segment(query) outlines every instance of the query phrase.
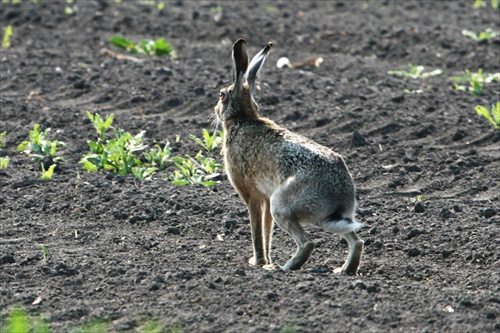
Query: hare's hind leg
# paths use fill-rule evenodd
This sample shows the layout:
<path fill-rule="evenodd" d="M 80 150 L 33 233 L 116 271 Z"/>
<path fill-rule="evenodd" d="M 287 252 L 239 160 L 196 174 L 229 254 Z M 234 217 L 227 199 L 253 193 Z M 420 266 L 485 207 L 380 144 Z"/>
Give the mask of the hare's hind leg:
<path fill-rule="evenodd" d="M 263 202 L 261 199 L 249 198 L 247 202 L 248 207 L 251 226 L 251 232 L 253 248 L 253 257 L 249 259 L 249 264 L 254 265 L 265 265 L 271 263 L 267 261 L 266 253 L 266 248 L 268 245 L 264 236 L 263 229 L 264 224 L 263 213 Z"/>
<path fill-rule="evenodd" d="M 335 272 L 341 272 L 349 274 L 356 274 L 360 264 L 361 260 L 362 253 L 364 245 L 364 241 L 353 231 L 352 231 L 342 235 L 347 241 L 349 245 L 349 252 L 348 257 L 345 263 L 342 267 L 335 270 Z"/>
<path fill-rule="evenodd" d="M 299 221 L 287 207 L 272 206 L 271 209 L 273 218 L 276 223 L 293 238 L 297 245 L 297 249 L 295 253 L 292 257 L 281 269 L 286 271 L 289 270 L 296 270 L 301 268 L 303 264 L 307 261 L 315 247 L 314 243 L 308 236 L 302 227 Z"/>

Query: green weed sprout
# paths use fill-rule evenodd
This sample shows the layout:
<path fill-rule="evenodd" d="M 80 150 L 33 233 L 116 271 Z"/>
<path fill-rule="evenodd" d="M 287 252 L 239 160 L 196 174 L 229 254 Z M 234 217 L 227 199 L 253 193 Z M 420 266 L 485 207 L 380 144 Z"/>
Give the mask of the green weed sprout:
<path fill-rule="evenodd" d="M 47 259 L 47 250 L 44 244 L 40 244 L 41 252 L 42 252 L 43 260 L 46 261 Z"/>
<path fill-rule="evenodd" d="M 11 45 L 10 40 L 13 34 L 13 30 L 12 25 L 8 25 L 4 30 L 4 32 L 2 42 L 2 48 L 9 48 Z"/>
<path fill-rule="evenodd" d="M 6 156 L 8 157 L 0 157 L 0 169 L 5 169 L 7 168 L 10 161 L 10 157 Z"/>
<path fill-rule="evenodd" d="M 4 138 L 6 137 L 7 133 L 5 130 L 4 132 L 0 133 L 0 148 L 4 148 L 5 146 L 5 140 Z"/>
<path fill-rule="evenodd" d="M 47 321 L 41 318 L 31 318 L 27 315 L 25 310 L 21 308 L 15 308 L 10 312 L 5 325 L 2 323 L 0 323 L 0 327 L 3 329 L 2 332 L 7 333 L 21 333 L 19 332 L 27 333 L 31 332 L 42 333 L 50 333 L 51 331 Z"/>
<path fill-rule="evenodd" d="M 486 30 L 479 33 L 479 34 L 473 31 L 469 30 L 463 30 L 461 34 L 477 42 L 480 42 L 485 40 L 489 40 L 499 35 L 499 32 L 497 31 L 492 30 L 491 28 L 487 28 Z"/>
<path fill-rule="evenodd" d="M 55 164 L 51 165 L 47 170 L 45 170 L 44 163 L 41 163 L 42 172 L 41 179 L 44 180 L 48 180 L 52 179 L 53 174 L 56 166 Z"/>
<path fill-rule="evenodd" d="M 419 195 L 418 195 L 415 197 L 409 198 L 410 202 L 414 203 L 419 202 L 420 202 L 424 201 L 425 197 L 425 195 L 423 194 Z"/>
<path fill-rule="evenodd" d="M 138 157 L 133 153 L 143 150 L 147 147 L 141 143 L 145 131 L 142 131 L 135 136 L 121 129 L 114 129 L 115 138 L 102 142 L 94 142 L 90 141 L 88 142 L 91 152 L 92 153 L 86 155 L 81 161 L 85 170 L 90 172 L 99 170 L 100 169 L 108 169 L 112 170 L 116 173 L 123 175 L 132 173 L 132 168 L 139 166 L 142 164 Z"/>
<path fill-rule="evenodd" d="M 456 90 L 466 91 L 470 91 L 472 95 L 482 95 L 483 93 L 485 83 L 490 83 L 496 81 L 500 81 L 500 73 L 483 73 L 482 69 L 479 69 L 477 73 L 473 73 L 467 69 L 465 70 L 466 76 L 458 76 L 450 77 L 449 79 L 454 82 L 469 82 L 469 87 L 464 86 L 457 83 L 454 84 Z"/>
<path fill-rule="evenodd" d="M 163 148 L 158 144 L 152 149 L 148 152 L 144 152 L 143 154 L 147 162 L 156 167 L 160 170 L 166 169 L 171 163 L 170 156 L 171 158 L 171 152 L 172 148 L 170 143 L 167 141 Z"/>
<path fill-rule="evenodd" d="M 168 55 L 175 56 L 175 54 L 171 44 L 167 43 L 163 37 L 155 41 L 145 39 L 140 41 L 136 43 L 125 38 L 120 36 L 115 36 L 110 39 L 110 43 L 115 46 L 119 48 L 123 49 L 130 53 L 135 54 L 153 55 L 160 56 L 164 56 Z"/>
<path fill-rule="evenodd" d="M 176 185 L 184 185 L 191 184 L 208 186 L 215 185 L 219 182 L 213 179 L 219 176 L 222 169 L 222 165 L 217 163 L 213 158 L 202 156 L 201 151 L 193 158 L 189 154 L 185 154 L 186 158 L 180 157 L 171 158 L 176 168 L 173 175 L 170 178 L 171 182 Z"/>
<path fill-rule="evenodd" d="M 94 115 L 87 111 L 87 115 L 93 124 L 98 133 L 99 137 L 97 141 L 87 141 L 91 152 L 84 156 L 80 161 L 86 171 L 93 172 L 103 169 L 107 169 L 122 175 L 131 174 L 140 179 L 144 179 L 152 175 L 159 168 L 148 166 L 144 166 L 141 160 L 134 154 L 148 147 L 141 142 L 146 131 L 142 131 L 138 134 L 134 136 L 122 129 L 117 129 L 111 126 L 114 118 L 113 114 L 104 119 L 98 114 Z M 109 129 L 113 129 L 114 138 L 108 138 L 106 133 Z"/>
<path fill-rule="evenodd" d="M 486 6 L 486 5 L 485 1 L 481 0 L 475 0 L 474 3 L 473 7 L 477 9 L 478 8 L 480 8 Z M 500 8 L 499 7 L 500 1 L 498 0 L 490 0 L 491 8 L 496 9 Z"/>
<path fill-rule="evenodd" d="M 92 321 L 88 323 L 86 323 L 76 328 L 69 331 L 69 333 L 105 333 L 109 332 L 108 328 L 109 324 L 107 320 L 102 318 L 100 318 Z"/>
<path fill-rule="evenodd" d="M 414 66 L 411 62 L 408 66 L 410 70 L 408 71 L 403 70 L 397 71 L 399 70 L 394 70 L 388 71 L 388 74 L 393 75 L 402 76 L 406 78 L 417 79 L 424 79 L 432 76 L 441 75 L 444 73 L 441 69 L 439 69 L 429 72 L 424 72 L 425 67 L 423 66 Z"/>
<path fill-rule="evenodd" d="M 48 132 L 51 130 L 49 128 L 42 132 L 39 132 L 40 124 L 35 124 L 33 130 L 29 131 L 29 136 L 30 140 L 22 142 L 18 147 L 18 151 L 22 153 L 23 152 L 33 157 L 36 161 L 40 160 L 45 156 L 52 157 L 54 161 L 61 161 L 64 159 L 61 157 L 55 157 L 58 147 L 66 145 L 63 142 L 55 140 L 56 141 L 51 141 L 47 139 Z"/>
<path fill-rule="evenodd" d="M 500 102 L 497 102 L 496 105 L 492 104 L 491 107 L 491 111 L 487 109 L 483 106 L 476 106 L 475 110 L 476 110 L 477 114 L 482 116 L 486 118 L 492 125 L 495 129 L 500 129 Z"/>
<path fill-rule="evenodd" d="M 208 152 L 212 152 L 218 147 L 219 147 L 223 140 L 223 132 L 221 131 L 216 131 L 211 135 L 208 130 L 204 129 L 203 130 L 203 136 L 201 139 L 193 135 L 189 135 L 189 138 L 194 141 L 202 147 Z"/>
<path fill-rule="evenodd" d="M 86 112 L 90 120 L 93 124 L 99 135 L 99 139 L 103 141 L 107 140 L 106 134 L 105 134 L 111 126 L 114 119 L 114 115 L 110 114 L 106 119 L 104 119 L 98 114 L 93 114 L 89 111 Z"/>

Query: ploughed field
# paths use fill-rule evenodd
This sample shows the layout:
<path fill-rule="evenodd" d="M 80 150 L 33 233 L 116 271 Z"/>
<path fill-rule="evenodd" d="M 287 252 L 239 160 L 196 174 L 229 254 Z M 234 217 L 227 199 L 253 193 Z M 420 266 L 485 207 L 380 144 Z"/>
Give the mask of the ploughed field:
<path fill-rule="evenodd" d="M 3 324 L 12 310 L 21 305 L 32 318 L 46 317 L 53 332 L 64 332 L 103 317 L 110 331 L 141 331 L 145 324 L 158 319 L 162 327 L 190 332 L 487 332 L 500 331 L 500 202 L 500 132 L 474 110 L 478 104 L 489 108 L 500 99 L 499 81 L 484 83 L 482 94 L 473 94 L 468 81 L 455 83 L 451 78 L 481 71 L 492 74 L 500 72 L 500 36 L 477 42 L 461 31 L 500 30 L 499 11 L 485 1 L 485 7 L 473 8 L 473 1 L 404 1 L 255 2 L 165 1 L 163 9 L 142 1 L 76 1 L 72 4 L 42 0 L 39 4 L 28 1 L 0 4 L 1 31 L 12 25 L 11 47 L 0 49 L 0 133 L 7 131 L 0 157 L 11 157 L 8 167 L 0 170 L 0 247 L 1 319 Z M 347 243 L 338 236 L 311 227 L 307 229 L 317 247 L 302 270 L 290 272 L 268 271 L 247 264 L 252 252 L 249 221 L 246 208 L 224 175 L 217 177 L 217 186 L 175 185 L 170 181 L 172 166 L 145 179 L 103 171 L 87 173 L 80 162 L 98 136 L 85 111 L 107 116 L 114 113 L 114 126 L 134 135 L 145 130 L 143 143 L 149 147 L 170 141 L 173 155 L 196 154 L 202 148 L 187 136 L 212 128 L 212 116 L 220 88 L 232 82 L 231 45 L 238 38 L 243 37 L 252 56 L 270 41 L 276 42 L 260 74 L 257 98 L 261 114 L 342 154 L 355 180 L 359 205 L 356 218 L 365 225 L 358 233 L 366 245 L 358 277 L 333 273 L 346 260 Z M 42 180 L 39 163 L 16 150 L 38 123 L 41 131 L 50 127 L 49 139 L 65 142 L 56 155 L 65 158 L 50 180 Z M 130 54 L 109 44 L 114 35 L 133 40 L 166 38 L 177 57 Z M 295 251 L 295 242 L 276 226 L 272 245 L 274 262 L 283 265 Z M 278 68 L 275 63 L 283 56 L 294 62 L 321 56 L 324 60 L 318 68 Z M 410 63 L 434 74 L 411 78 L 387 72 L 409 70 Z M 205 154 L 222 163 L 219 150 Z"/>

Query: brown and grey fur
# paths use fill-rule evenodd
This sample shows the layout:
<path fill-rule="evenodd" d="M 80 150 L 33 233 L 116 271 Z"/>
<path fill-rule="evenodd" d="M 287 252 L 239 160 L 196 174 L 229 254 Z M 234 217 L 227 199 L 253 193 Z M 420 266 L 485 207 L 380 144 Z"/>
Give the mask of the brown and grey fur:
<path fill-rule="evenodd" d="M 277 267 L 272 264 L 270 253 L 273 221 L 293 237 L 297 245 L 297 251 L 289 261 L 281 268 L 285 270 L 299 269 L 307 260 L 314 248 L 314 244 L 301 226 L 311 224 L 341 234 L 348 242 L 350 251 L 346 262 L 339 271 L 355 274 L 360 264 L 363 242 L 354 231 L 362 225 L 354 220 L 356 204 L 353 180 L 341 156 L 327 148 L 298 134 L 288 131 L 270 120 L 258 115 L 259 108 L 253 97 L 253 92 L 257 75 L 273 43 L 270 43 L 249 62 L 244 39 L 239 39 L 233 46 L 234 83 L 230 86 L 221 89 L 219 101 L 215 108 L 216 117 L 223 124 L 224 134 L 224 152 L 226 171 L 233 186 L 247 205 L 250 217 L 253 246 L 253 257 L 249 260 L 250 264 L 263 266 L 270 269 Z"/>

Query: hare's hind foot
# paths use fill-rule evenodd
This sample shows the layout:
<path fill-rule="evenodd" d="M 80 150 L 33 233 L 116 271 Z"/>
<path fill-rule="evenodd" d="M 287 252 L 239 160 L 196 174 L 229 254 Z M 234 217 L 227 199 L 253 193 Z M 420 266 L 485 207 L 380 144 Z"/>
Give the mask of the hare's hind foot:
<path fill-rule="evenodd" d="M 354 231 L 344 234 L 343 236 L 347 241 L 349 245 L 349 252 L 348 257 L 346 261 L 343 266 L 335 269 L 333 273 L 344 273 L 349 274 L 356 275 L 361 261 L 362 252 L 364 247 L 364 241 L 360 239 L 358 235 Z"/>
<path fill-rule="evenodd" d="M 302 244 L 303 245 L 298 245 L 296 253 L 294 255 L 281 269 L 285 271 L 292 270 L 297 270 L 301 268 L 303 264 L 307 261 L 315 247 L 315 243 L 309 240 Z"/>

